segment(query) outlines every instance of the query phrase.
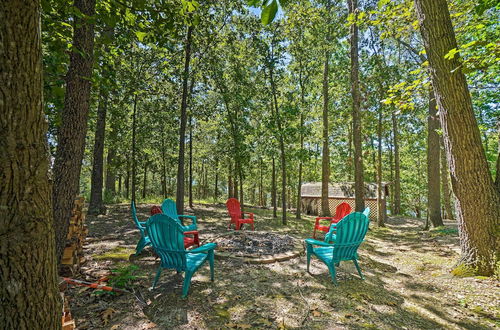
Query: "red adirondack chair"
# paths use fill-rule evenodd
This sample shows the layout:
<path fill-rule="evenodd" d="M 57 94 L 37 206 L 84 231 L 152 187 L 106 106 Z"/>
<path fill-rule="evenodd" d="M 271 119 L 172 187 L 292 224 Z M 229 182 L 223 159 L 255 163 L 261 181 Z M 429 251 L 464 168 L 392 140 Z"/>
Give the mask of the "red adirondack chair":
<path fill-rule="evenodd" d="M 335 216 L 331 217 L 317 217 L 316 220 L 313 233 L 313 238 L 317 238 L 314 236 L 316 235 L 316 231 L 319 230 L 323 232 L 328 232 L 332 223 L 336 223 L 340 221 L 342 218 L 351 213 L 351 207 L 348 203 L 344 202 L 337 206 Z M 325 225 L 320 225 L 320 220 L 329 220 L 331 224 Z"/>
<path fill-rule="evenodd" d="M 187 231 L 183 232 L 184 236 L 184 245 L 185 249 L 191 246 L 195 245 L 199 247 L 200 246 L 199 235 L 198 231 L 196 230 L 192 230 L 194 231 Z M 159 214 L 163 213 L 161 208 L 158 206 L 153 206 L 150 211 L 151 215 Z"/>
<path fill-rule="evenodd" d="M 246 223 L 251 224 L 252 230 L 254 230 L 254 214 L 249 212 L 241 212 L 240 202 L 235 198 L 231 198 L 227 200 L 226 204 L 229 214 L 231 218 L 230 222 L 228 226 L 228 230 L 233 223 L 236 230 L 240 229 L 242 224 Z M 248 214 L 250 218 L 244 218 L 244 214 Z"/>

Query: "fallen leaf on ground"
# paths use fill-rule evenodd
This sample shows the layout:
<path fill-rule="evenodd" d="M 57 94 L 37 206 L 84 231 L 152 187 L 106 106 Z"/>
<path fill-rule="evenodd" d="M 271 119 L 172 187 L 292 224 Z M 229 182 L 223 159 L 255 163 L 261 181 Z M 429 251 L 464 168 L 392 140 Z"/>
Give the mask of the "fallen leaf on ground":
<path fill-rule="evenodd" d="M 112 316 L 112 315 L 117 311 L 112 308 L 108 308 L 101 313 L 101 317 L 104 325 L 107 325 Z"/>

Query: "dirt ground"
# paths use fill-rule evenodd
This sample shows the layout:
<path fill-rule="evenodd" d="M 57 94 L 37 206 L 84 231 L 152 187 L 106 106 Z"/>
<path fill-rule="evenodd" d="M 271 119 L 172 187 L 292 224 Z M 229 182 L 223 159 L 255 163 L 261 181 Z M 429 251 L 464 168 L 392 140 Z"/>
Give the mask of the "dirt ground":
<path fill-rule="evenodd" d="M 70 287 L 67 292 L 78 329 L 252 329 L 256 328 L 285 329 L 293 328 L 312 329 L 376 328 L 387 329 L 487 329 L 500 327 L 500 282 L 491 278 L 471 277 L 459 278 L 450 274 L 459 253 L 456 225 L 450 222 L 440 230 L 422 231 L 423 221 L 409 218 L 389 218 L 386 228 L 371 227 L 366 240 L 359 249 L 360 265 L 367 280 L 361 281 L 352 262 L 343 262 L 337 270 L 338 287 L 333 285 L 326 266 L 316 259 L 311 262 L 311 274 L 306 272 L 305 255 L 287 261 L 270 264 L 248 264 L 236 259 L 216 259 L 215 264 L 215 282 L 210 281 L 208 265 L 202 267 L 193 277 L 188 298 L 182 299 L 181 292 L 183 275 L 171 270 L 164 270 L 155 290 L 150 289 L 159 261 L 148 246 L 139 257 L 130 257 L 140 236 L 132 221 L 128 204 L 109 206 L 107 215 L 86 218 L 89 230 L 85 248 L 87 261 L 76 278 L 94 282 L 111 273 L 111 284 L 123 286 L 132 293 L 111 294 L 82 287 Z M 256 213 L 256 230 L 260 231 L 287 234 L 299 239 L 312 237 L 313 216 L 297 220 L 291 214 L 288 226 L 282 226 L 279 219 L 273 219 L 270 210 L 246 209 Z M 194 209 L 186 212 L 197 216 L 201 241 L 206 243 L 216 235 L 227 231 L 228 216 L 223 205 L 195 205 Z M 146 220 L 152 205 L 138 205 L 139 220 Z"/>

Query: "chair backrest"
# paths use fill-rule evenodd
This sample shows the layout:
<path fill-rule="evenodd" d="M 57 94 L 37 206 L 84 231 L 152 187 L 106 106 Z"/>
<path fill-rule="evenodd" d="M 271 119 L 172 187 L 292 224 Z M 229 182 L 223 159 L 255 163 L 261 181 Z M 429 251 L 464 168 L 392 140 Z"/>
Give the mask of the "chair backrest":
<path fill-rule="evenodd" d="M 370 212 L 370 208 L 368 207 L 367 206 L 363 212 L 363 213 L 369 220 Z"/>
<path fill-rule="evenodd" d="M 186 252 L 184 246 L 184 237 L 181 225 L 177 221 L 165 214 L 156 214 L 149 218 L 146 225 L 151 243 L 154 249 L 161 259 L 161 266 L 164 268 L 169 268 L 181 271 L 186 270 Z"/>
<path fill-rule="evenodd" d="M 369 221 L 366 215 L 360 212 L 356 212 L 348 215 L 339 222 L 336 227 L 336 233 L 333 254 L 333 260 L 348 260 L 356 257 L 356 252 L 360 244 L 363 242 L 368 229 Z"/>
<path fill-rule="evenodd" d="M 137 228 L 141 230 L 142 232 L 142 226 L 141 226 L 137 217 L 136 206 L 135 208 L 135 203 L 133 200 L 131 203 L 131 212 L 133 220 Z"/>
<path fill-rule="evenodd" d="M 177 212 L 176 203 L 171 199 L 165 199 L 162 204 L 161 206 L 162 212 L 163 214 L 167 215 L 175 220 L 179 220 L 178 214 Z"/>
<path fill-rule="evenodd" d="M 343 202 L 339 204 L 336 209 L 335 218 L 340 219 L 344 218 L 344 217 L 350 213 L 351 213 L 352 208 L 351 207 L 348 203 L 344 202 Z"/>
<path fill-rule="evenodd" d="M 235 221 L 242 218 L 241 209 L 239 201 L 235 198 L 229 198 L 226 203 L 227 208 L 229 214 L 231 218 L 231 222 L 237 222 Z"/>

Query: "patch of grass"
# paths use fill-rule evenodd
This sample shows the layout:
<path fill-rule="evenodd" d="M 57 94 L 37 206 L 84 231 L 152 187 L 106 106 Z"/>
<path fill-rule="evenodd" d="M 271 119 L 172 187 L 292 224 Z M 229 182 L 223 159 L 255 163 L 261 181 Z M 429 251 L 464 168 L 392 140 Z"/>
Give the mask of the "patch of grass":
<path fill-rule="evenodd" d="M 451 271 L 451 273 L 453 276 L 460 277 L 470 277 L 475 276 L 477 272 L 477 268 L 465 264 L 461 264 L 459 265 Z"/>
<path fill-rule="evenodd" d="M 458 234 L 458 229 L 456 228 L 451 228 L 443 226 L 439 226 L 441 227 L 437 227 L 430 230 L 430 233 L 432 237 L 445 236 L 457 236 Z"/>
<path fill-rule="evenodd" d="M 109 251 L 102 254 L 92 255 L 93 259 L 98 260 L 121 260 L 128 261 L 129 259 L 130 254 L 134 254 L 134 250 L 118 246 Z"/>
<path fill-rule="evenodd" d="M 130 283 L 136 279 L 138 275 L 139 266 L 132 264 L 128 264 L 119 266 L 115 269 L 111 270 L 112 274 L 109 279 L 110 286 L 121 288 L 125 288 L 130 285 Z"/>

